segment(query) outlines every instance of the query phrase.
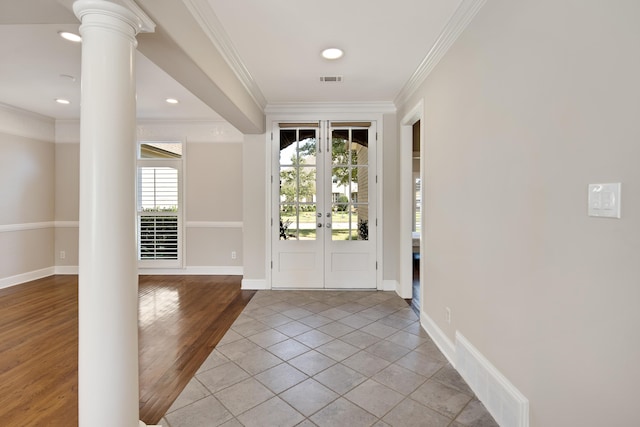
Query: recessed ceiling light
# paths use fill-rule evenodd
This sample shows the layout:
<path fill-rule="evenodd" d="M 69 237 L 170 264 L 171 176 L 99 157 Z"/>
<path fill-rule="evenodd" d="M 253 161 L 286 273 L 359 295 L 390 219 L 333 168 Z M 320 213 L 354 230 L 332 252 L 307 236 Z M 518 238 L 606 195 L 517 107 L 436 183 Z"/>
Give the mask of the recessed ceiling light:
<path fill-rule="evenodd" d="M 69 41 L 76 42 L 81 42 L 82 38 L 78 35 L 74 33 L 63 31 L 59 31 L 58 34 L 63 38 Z"/>
<path fill-rule="evenodd" d="M 55 101 L 56 102 L 60 104 L 67 105 L 71 104 L 70 103 L 70 101 L 66 99 L 60 98 L 56 98 Z"/>
<path fill-rule="evenodd" d="M 167 103 L 172 104 L 177 104 L 180 102 L 176 99 L 172 98 L 167 98 L 166 101 Z"/>
<path fill-rule="evenodd" d="M 333 59 L 338 59 L 342 57 L 344 53 L 341 49 L 337 48 L 329 48 L 322 51 L 322 56 L 326 59 L 335 60 Z"/>

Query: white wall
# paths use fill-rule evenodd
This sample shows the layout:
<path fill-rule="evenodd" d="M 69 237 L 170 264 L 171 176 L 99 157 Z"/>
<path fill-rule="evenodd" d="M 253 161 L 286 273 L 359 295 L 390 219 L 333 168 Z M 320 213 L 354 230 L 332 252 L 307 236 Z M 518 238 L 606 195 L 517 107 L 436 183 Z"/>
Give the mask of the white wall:
<path fill-rule="evenodd" d="M 452 342 L 460 332 L 529 399 L 532 427 L 633 425 L 640 372 L 640 309 L 640 237 L 640 107 L 639 2 L 630 0 L 530 1 L 489 0 L 423 85 L 398 112 L 400 118 L 420 101 L 424 101 L 425 239 L 423 248 L 425 267 L 423 311 Z M 622 220 L 590 218 L 586 213 L 587 184 L 622 181 L 623 195 Z M 451 324 L 445 322 L 445 307 L 451 308 Z"/>
<path fill-rule="evenodd" d="M 395 283 L 397 287 L 400 238 L 399 228 L 400 214 L 400 203 L 398 187 L 399 173 L 398 142 L 397 120 L 395 114 L 384 114 L 383 119 L 384 127 L 381 142 L 383 147 L 377 152 L 382 153 L 382 214 L 383 240 L 382 253 L 383 281 Z"/>
<path fill-rule="evenodd" d="M 270 218 L 268 212 L 267 199 L 268 195 L 266 183 L 263 177 L 266 177 L 268 145 L 265 134 L 260 135 L 245 135 L 243 146 L 243 227 L 244 269 L 243 288 L 258 289 L 267 288 L 266 223 L 266 218 Z"/>
<path fill-rule="evenodd" d="M 8 286 L 48 275 L 53 264 L 54 221 L 54 124 L 52 120 L 6 106 L 0 106 L 0 198 L 2 206 L 0 213 L 0 287 Z"/>
<path fill-rule="evenodd" d="M 78 265 L 78 242 L 79 196 L 79 144 L 76 137 L 71 143 L 65 142 L 59 142 L 55 144 L 55 222 L 56 220 L 54 254 L 55 264 L 59 272 L 75 273 Z M 63 251 L 65 258 L 60 258 Z"/>
<path fill-rule="evenodd" d="M 239 273 L 242 266 L 243 254 L 242 229 L 243 201 L 242 195 L 243 183 L 243 149 L 241 141 L 213 143 L 208 142 L 196 143 L 187 143 L 186 158 L 186 184 L 185 205 L 187 230 L 186 237 L 186 267 L 194 266 L 207 267 L 234 267 Z M 232 252 L 236 252 L 236 258 L 232 259 Z M 229 273 L 234 272 L 230 268 Z"/>

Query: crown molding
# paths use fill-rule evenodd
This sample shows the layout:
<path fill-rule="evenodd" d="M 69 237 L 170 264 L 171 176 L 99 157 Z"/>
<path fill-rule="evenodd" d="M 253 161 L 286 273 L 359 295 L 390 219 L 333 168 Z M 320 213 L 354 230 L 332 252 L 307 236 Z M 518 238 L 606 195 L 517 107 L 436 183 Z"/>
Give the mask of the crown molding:
<path fill-rule="evenodd" d="M 408 81 L 396 97 L 394 101 L 396 105 L 401 105 L 408 101 L 409 97 L 423 84 L 426 79 L 449 49 L 471 22 L 487 0 L 462 0 L 455 12 L 443 29 L 441 33 L 431 49 Z"/>
<path fill-rule="evenodd" d="M 37 139 L 42 141 L 53 142 L 55 138 L 55 121 L 53 118 L 36 113 L 3 103 L 0 103 L 0 132 L 21 137 Z"/>
<path fill-rule="evenodd" d="M 307 103 L 280 103 L 268 104 L 265 108 L 265 114 L 310 113 L 382 113 L 396 113 L 396 107 L 393 102 L 341 102 L 335 103 L 313 102 Z"/>
<path fill-rule="evenodd" d="M 139 120 L 137 123 L 137 138 L 141 140 L 164 139 L 169 138 L 183 140 L 190 143 L 201 142 L 243 142 L 243 134 L 229 123 L 223 120 Z"/>
<path fill-rule="evenodd" d="M 263 108 L 267 105 L 266 99 L 245 65 L 221 23 L 209 4 L 206 0 L 183 0 L 186 7 L 221 54 L 225 60 L 245 87 L 256 104 Z"/>

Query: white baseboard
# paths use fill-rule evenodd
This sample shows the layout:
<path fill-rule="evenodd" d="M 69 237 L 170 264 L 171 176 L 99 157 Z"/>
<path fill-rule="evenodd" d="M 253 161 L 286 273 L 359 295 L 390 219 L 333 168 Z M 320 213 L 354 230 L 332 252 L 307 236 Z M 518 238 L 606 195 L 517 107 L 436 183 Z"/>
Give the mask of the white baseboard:
<path fill-rule="evenodd" d="M 241 290 L 269 290 L 270 288 L 267 283 L 266 279 L 242 279 Z"/>
<path fill-rule="evenodd" d="M 420 315 L 420 321 L 422 326 L 453 367 L 456 367 L 456 349 L 454 345 L 446 335 L 428 315 L 423 310 Z"/>
<path fill-rule="evenodd" d="M 456 349 L 457 363 L 455 367 L 500 426 L 529 427 L 529 403 L 527 398 L 505 377 L 460 333 L 456 331 Z"/>
<path fill-rule="evenodd" d="M 382 290 L 385 291 L 393 291 L 398 293 L 399 287 L 399 282 L 396 280 L 383 280 L 382 283 Z"/>
<path fill-rule="evenodd" d="M 139 268 L 138 271 L 141 275 L 243 275 L 243 267 L 239 266 L 191 266 L 183 269 L 179 268 Z M 78 266 L 55 266 L 55 274 L 78 274 Z"/>
<path fill-rule="evenodd" d="M 243 266 L 192 266 L 182 269 L 155 269 L 143 268 L 139 269 L 139 274 L 144 275 L 239 275 L 243 275 Z M 10 287 L 56 274 L 67 275 L 78 275 L 78 266 L 54 266 L 5 278 L 0 278 L 0 289 Z M 258 289 L 267 289 L 265 286 Z"/>
<path fill-rule="evenodd" d="M 461 333 L 457 330 L 455 345 L 426 313 L 421 312 L 421 324 L 432 339 L 451 364 L 458 371 L 500 426 L 519 427 L 529 427 L 529 403 L 527 398 L 478 351 Z"/>
<path fill-rule="evenodd" d="M 243 275 L 243 266 L 189 266 L 185 268 L 139 268 L 138 271 L 140 275 Z"/>
<path fill-rule="evenodd" d="M 24 273 L 5 278 L 0 278 L 0 289 L 9 287 L 17 285 L 49 276 L 54 275 L 55 273 L 55 267 L 48 267 L 43 269 L 38 270 Z"/>
<path fill-rule="evenodd" d="M 55 266 L 55 274 L 66 275 L 77 275 L 78 273 L 78 266 Z"/>

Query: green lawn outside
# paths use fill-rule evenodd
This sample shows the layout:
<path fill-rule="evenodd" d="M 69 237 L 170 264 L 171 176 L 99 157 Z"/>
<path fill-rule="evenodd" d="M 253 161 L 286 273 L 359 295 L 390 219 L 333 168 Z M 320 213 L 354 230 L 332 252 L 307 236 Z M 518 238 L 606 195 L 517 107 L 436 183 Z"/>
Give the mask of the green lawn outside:
<path fill-rule="evenodd" d="M 316 212 L 300 212 L 300 223 L 311 223 L 316 222 Z M 348 222 L 348 212 L 332 212 L 332 218 L 333 222 L 344 223 Z M 293 223 L 295 220 L 295 215 L 291 214 L 281 214 L 281 219 L 284 221 L 289 220 Z M 351 218 L 353 223 L 357 225 L 357 214 L 352 214 Z"/>
<path fill-rule="evenodd" d="M 348 212 L 332 212 L 331 222 L 335 225 L 340 224 L 339 229 L 335 227 L 332 230 L 332 240 L 347 240 L 349 236 L 348 224 L 349 218 Z M 316 238 L 316 227 L 311 228 L 308 224 L 315 224 L 318 219 L 315 212 L 300 212 L 299 219 L 301 227 L 299 234 L 300 240 L 310 240 Z M 296 227 L 295 224 L 296 218 L 294 214 L 289 215 L 280 213 L 282 222 L 290 221 L 291 224 L 288 228 L 288 232 L 293 233 Z M 357 239 L 358 233 L 358 216 L 354 212 L 351 216 L 352 237 Z"/>
<path fill-rule="evenodd" d="M 316 229 L 307 230 L 303 229 L 299 231 L 300 240 L 310 240 L 316 238 Z M 347 240 L 348 236 L 348 230 L 333 230 L 332 232 L 333 240 Z"/>

